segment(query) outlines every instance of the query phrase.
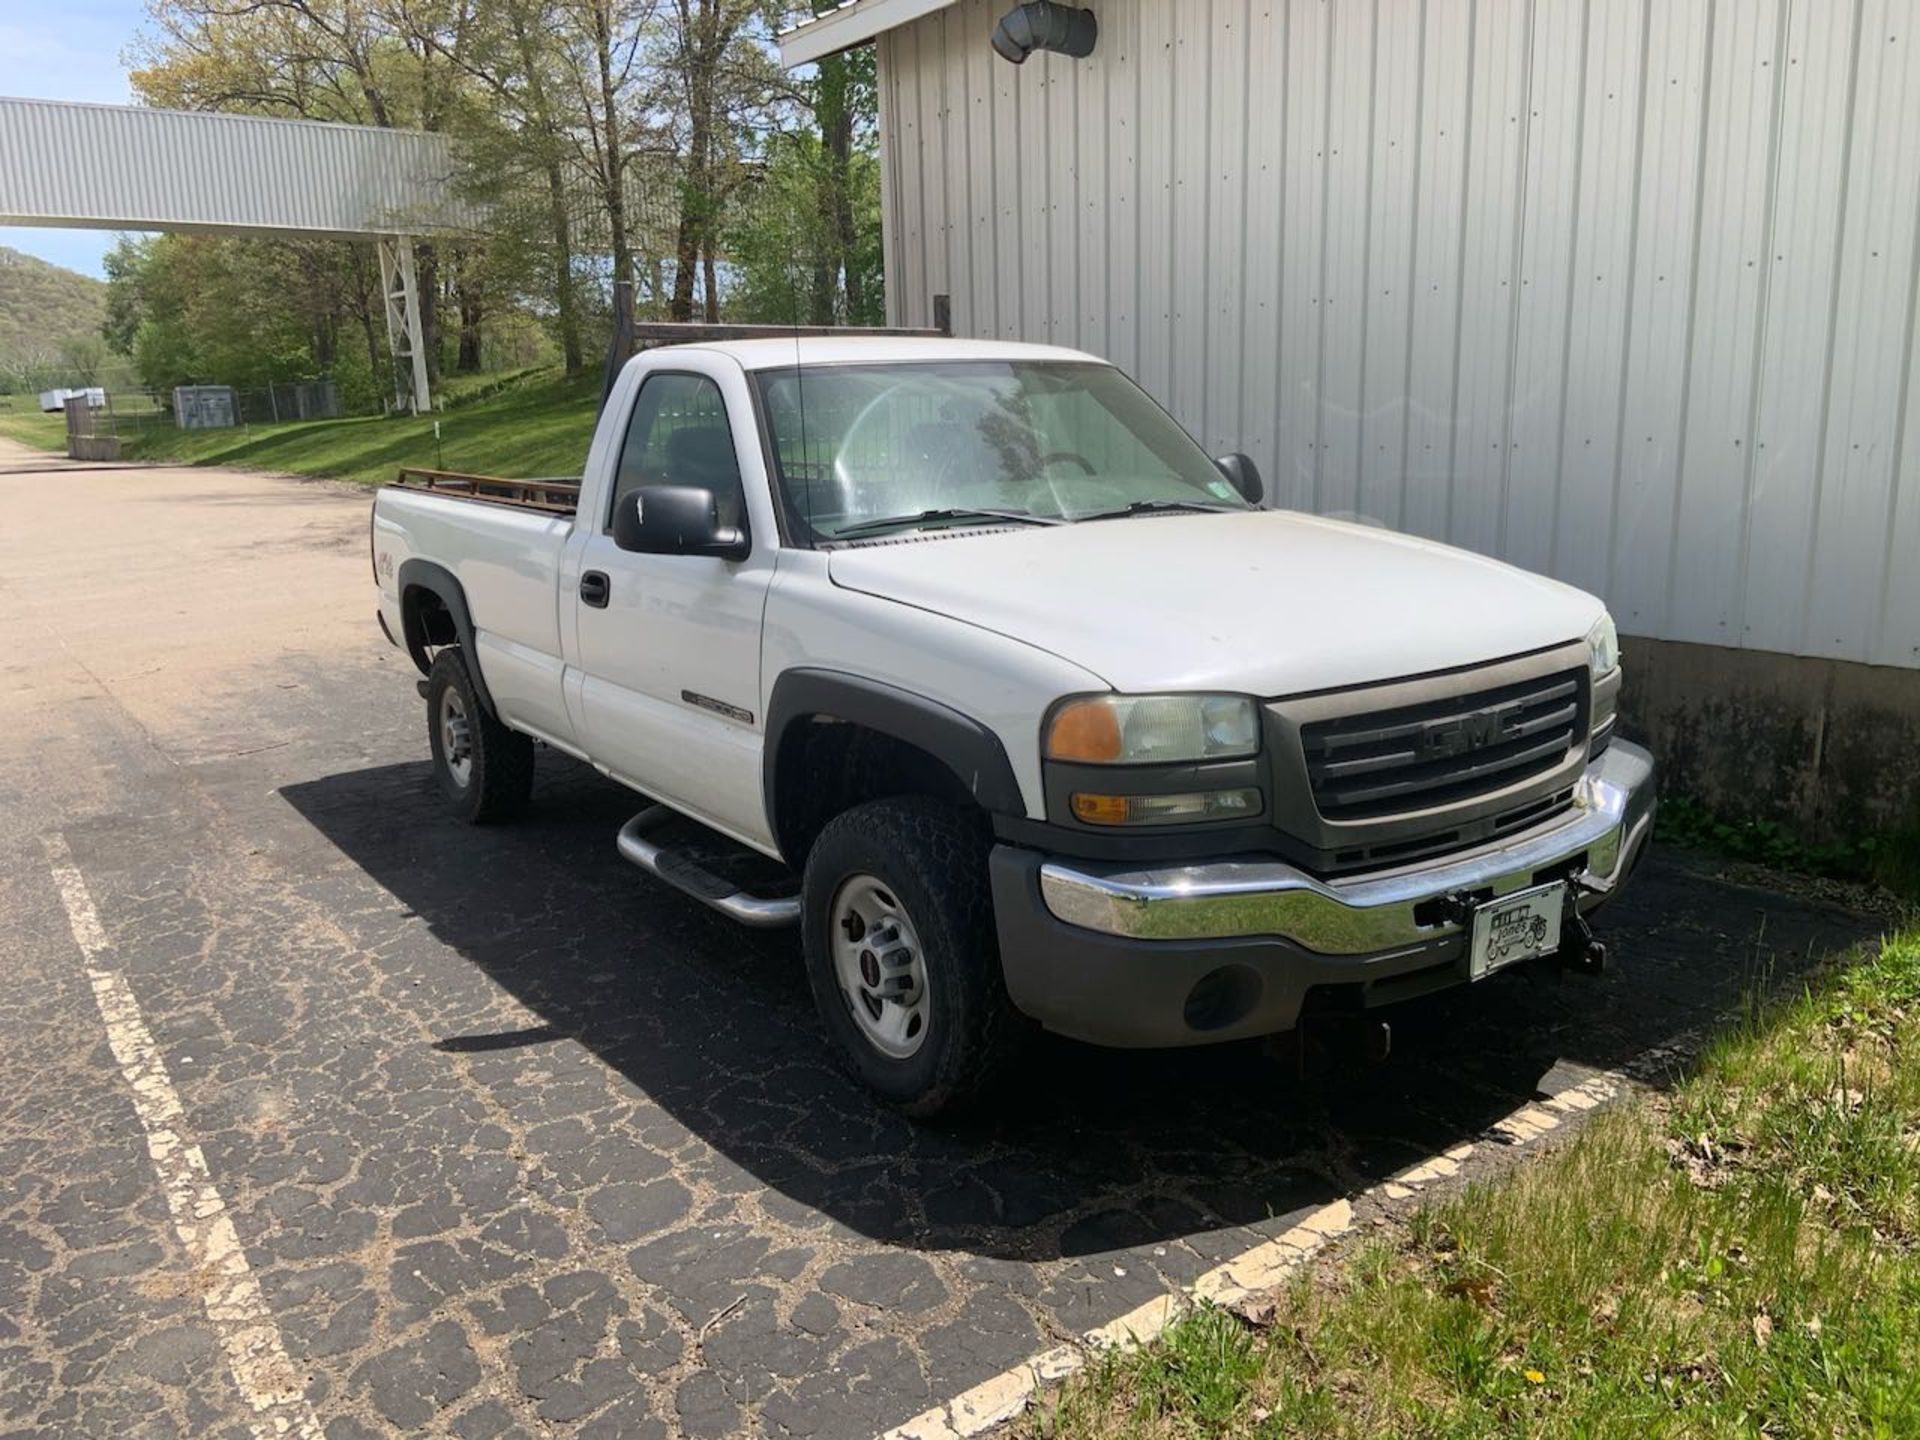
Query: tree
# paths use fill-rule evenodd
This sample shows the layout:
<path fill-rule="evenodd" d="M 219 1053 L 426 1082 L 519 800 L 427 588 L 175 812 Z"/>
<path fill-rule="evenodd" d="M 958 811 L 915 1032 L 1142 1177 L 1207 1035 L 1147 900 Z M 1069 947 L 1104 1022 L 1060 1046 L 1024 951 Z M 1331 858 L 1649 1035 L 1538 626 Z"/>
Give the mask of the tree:
<path fill-rule="evenodd" d="M 103 338 L 112 350 L 124 356 L 131 357 L 145 306 L 142 273 L 153 240 L 121 236 L 102 259 L 107 280 L 106 316 L 102 325 Z"/>
<path fill-rule="evenodd" d="M 877 238 L 879 219 L 877 166 L 866 164 L 856 178 L 856 142 L 862 146 L 862 161 L 876 160 L 877 98 L 874 48 L 870 45 L 820 59 L 810 86 L 811 109 L 822 147 L 817 189 L 827 243 L 818 257 L 814 298 L 817 323 L 830 323 L 836 311 L 850 323 L 869 323 L 867 297 L 870 281 L 866 260 L 863 229 Z M 861 203 L 870 198 L 855 191 L 871 170 L 870 212 Z M 843 304 L 832 303 L 836 270 L 842 290 Z"/>
<path fill-rule="evenodd" d="M 509 329 L 521 354 L 534 324 L 550 333 L 569 372 L 583 368 L 614 279 L 633 279 L 648 312 L 715 319 L 728 307 L 815 321 L 876 319 L 881 307 L 872 50 L 826 58 L 798 81 L 778 70 L 769 39 L 796 6 L 789 0 L 150 0 L 155 29 L 136 49 L 135 90 L 149 103 L 440 131 L 452 137 L 467 193 L 489 216 L 486 235 L 415 242 L 429 376 L 446 360 L 461 370 L 486 364 L 489 330 Z M 156 375 L 285 362 L 297 351 L 309 365 L 385 373 L 384 303 L 370 247 L 361 242 L 281 242 L 277 260 L 257 249 L 129 250 L 122 258 L 106 333 Z M 266 346 L 246 357 L 225 316 L 164 285 L 222 267 Z"/>
<path fill-rule="evenodd" d="M 738 271 L 735 308 L 756 318 L 818 324 L 878 324 L 884 313 L 874 50 L 870 45 L 823 58 L 792 90 L 787 126 L 765 141 L 763 169 L 734 209 L 729 240 Z"/>
<path fill-rule="evenodd" d="M 822 199 L 835 163 L 817 135 L 798 129 L 770 141 L 766 167 L 735 208 L 726 241 L 734 266 L 728 311 L 742 319 L 793 324 L 880 324 L 883 299 L 878 263 L 879 198 L 877 158 L 857 150 L 847 158 L 845 201 L 854 238 L 852 258 L 845 258 L 837 208 Z"/>
<path fill-rule="evenodd" d="M 691 320 L 696 272 L 703 278 L 705 319 L 719 319 L 715 258 L 728 199 L 748 173 L 741 161 L 743 152 L 786 94 L 765 39 L 781 11 L 762 0 L 668 0 L 653 57 L 660 79 L 657 106 L 670 119 L 664 128 L 677 141 L 680 163 L 679 212 L 675 241 L 675 273 L 669 313 L 674 320 Z"/>
<path fill-rule="evenodd" d="M 142 384 L 162 394 L 179 384 L 222 383 L 245 389 L 323 374 L 335 379 L 343 404 L 355 409 L 372 409 L 384 389 L 385 369 L 381 348 L 371 342 L 364 353 L 342 342 L 342 318 L 350 314 L 358 258 L 354 250 L 326 241 L 293 241 L 197 235 L 168 235 L 119 245 L 108 256 L 106 345 L 129 358 Z"/>
<path fill-rule="evenodd" d="M 150 14 L 159 31 L 132 47 L 137 63 L 130 77 L 136 94 L 149 104 L 437 130 L 457 98 L 457 75 L 442 45 L 429 39 L 418 11 L 432 6 L 435 23 L 455 15 L 462 0 L 151 0 Z M 421 330 L 431 378 L 439 374 L 438 251 L 431 241 L 415 245 L 416 273 L 422 297 Z"/>
<path fill-rule="evenodd" d="M 641 45 L 640 29 L 651 7 L 606 0 L 563 0 L 587 45 L 574 48 L 574 77 L 582 114 L 585 155 L 606 212 L 614 282 L 633 279 L 633 265 L 626 199 L 629 156 L 623 112 Z"/>
<path fill-rule="evenodd" d="M 98 335 L 71 336 L 60 345 L 60 364 L 65 373 L 71 377 L 70 384 L 76 387 L 90 387 L 98 385 L 107 362 L 109 352 L 105 341 Z"/>

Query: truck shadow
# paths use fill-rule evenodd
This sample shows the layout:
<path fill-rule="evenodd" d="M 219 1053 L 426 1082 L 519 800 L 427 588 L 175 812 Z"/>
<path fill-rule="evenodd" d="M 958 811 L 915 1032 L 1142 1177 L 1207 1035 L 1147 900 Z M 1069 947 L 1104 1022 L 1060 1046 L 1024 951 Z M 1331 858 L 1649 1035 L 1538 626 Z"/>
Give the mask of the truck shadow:
<path fill-rule="evenodd" d="M 1230 1251 L 1225 1232 L 1297 1213 L 1478 1134 L 1524 1101 L 1716 1024 L 1749 994 L 1792 983 L 1829 951 L 1873 933 L 1873 922 L 1841 910 L 1723 883 L 1656 855 L 1600 927 L 1616 958 L 1606 977 L 1514 973 L 1392 1013 L 1394 1053 L 1383 1065 L 1342 1067 L 1306 1080 L 1259 1045 L 1155 1053 L 1113 1052 L 1044 1037 L 1009 1091 L 981 1117 L 944 1128 L 917 1127 L 877 1107 L 835 1067 L 802 974 L 797 934 L 747 932 L 636 871 L 616 856 L 612 837 L 637 800 L 584 767 L 545 754 L 533 814 L 516 826 L 472 830 L 449 819 L 424 761 L 345 772 L 286 788 L 282 796 L 334 846 L 425 921 L 432 933 L 527 1007 L 540 1023 L 506 1033 L 444 1035 L 438 1048 L 481 1057 L 572 1037 L 633 1084 L 636 1105 L 655 1105 L 770 1195 L 762 1203 L 824 1218 L 885 1243 L 1029 1261 L 1098 1253 L 1181 1238 L 1205 1255 L 1209 1235 Z"/>

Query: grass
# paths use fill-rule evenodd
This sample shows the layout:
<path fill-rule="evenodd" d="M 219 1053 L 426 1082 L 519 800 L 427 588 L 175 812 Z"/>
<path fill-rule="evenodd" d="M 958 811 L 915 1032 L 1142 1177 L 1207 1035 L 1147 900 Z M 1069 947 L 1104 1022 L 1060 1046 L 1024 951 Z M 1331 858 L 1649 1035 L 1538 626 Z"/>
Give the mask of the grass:
<path fill-rule="evenodd" d="M 1832 973 L 1821 987 L 1745 1019 L 1713 1045 L 1677 1091 L 1598 1115 L 1567 1148 L 1419 1214 L 1404 1228 L 1297 1280 L 1262 1331 L 1216 1309 L 1190 1312 L 1153 1347 L 1104 1358 L 1020 1422 L 1022 1437 L 1373 1436 L 1920 1436 L 1920 929 L 1911 929 Z"/>
<path fill-rule="evenodd" d="M 0 436 L 43 450 L 64 450 L 66 442 L 65 416 L 61 413 L 43 414 L 39 409 L 37 397 L 32 395 L 0 396 Z"/>
<path fill-rule="evenodd" d="M 374 484 L 389 481 L 401 466 L 422 466 L 516 477 L 574 475 L 582 471 L 595 420 L 600 381 L 593 374 L 565 380 L 548 370 L 446 390 L 452 408 L 428 418 L 375 418 L 300 422 L 206 431 L 153 427 L 128 447 L 131 458 L 193 464 L 241 466 Z M 437 444 L 432 430 L 437 419 L 442 433 Z"/>

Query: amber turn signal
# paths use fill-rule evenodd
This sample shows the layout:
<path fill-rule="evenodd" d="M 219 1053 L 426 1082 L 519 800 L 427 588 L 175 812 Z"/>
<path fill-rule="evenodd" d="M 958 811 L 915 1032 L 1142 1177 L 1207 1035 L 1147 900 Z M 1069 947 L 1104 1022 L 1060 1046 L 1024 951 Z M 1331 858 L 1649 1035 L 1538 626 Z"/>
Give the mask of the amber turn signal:
<path fill-rule="evenodd" d="M 1118 825 L 1128 823 L 1130 808 L 1129 797 L 1112 795 L 1076 793 L 1071 796 L 1072 809 L 1077 819 L 1090 824 Z"/>
<path fill-rule="evenodd" d="M 1233 788 L 1213 791 L 1129 796 L 1082 792 L 1073 792 L 1069 801 L 1075 817 L 1083 823 L 1102 825 L 1136 825 L 1175 824 L 1255 817 L 1263 809 L 1261 793 L 1254 788 Z"/>

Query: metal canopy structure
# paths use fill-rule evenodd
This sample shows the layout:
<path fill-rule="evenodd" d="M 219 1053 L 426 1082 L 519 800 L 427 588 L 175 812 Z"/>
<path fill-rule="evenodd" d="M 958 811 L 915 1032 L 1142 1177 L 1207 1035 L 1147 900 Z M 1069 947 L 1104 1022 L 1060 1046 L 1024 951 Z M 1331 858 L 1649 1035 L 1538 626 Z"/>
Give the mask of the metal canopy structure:
<path fill-rule="evenodd" d="M 412 247 L 413 236 L 476 229 L 478 215 L 454 191 L 455 162 L 444 135 L 313 121 L 0 97 L 0 224 L 125 230 L 374 239 L 378 244 L 398 402 L 423 412 L 430 404 Z M 398 376 L 411 376 L 411 397 Z"/>
<path fill-rule="evenodd" d="M 817 60 L 868 40 L 952 5 L 956 0 L 848 0 L 842 5 L 809 18 L 777 36 L 782 66 L 791 68 Z"/>

